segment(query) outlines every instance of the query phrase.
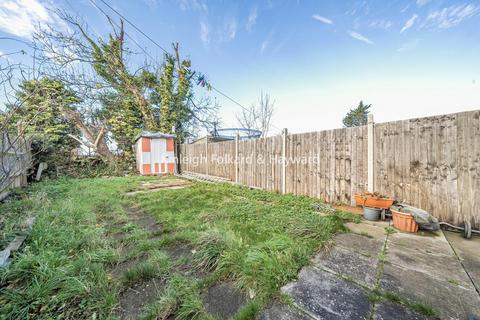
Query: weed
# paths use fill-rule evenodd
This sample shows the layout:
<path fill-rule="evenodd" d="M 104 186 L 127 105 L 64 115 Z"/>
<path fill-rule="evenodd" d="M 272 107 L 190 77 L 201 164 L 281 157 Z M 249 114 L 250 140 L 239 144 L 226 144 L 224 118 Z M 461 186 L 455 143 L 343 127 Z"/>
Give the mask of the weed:
<path fill-rule="evenodd" d="M 126 286 L 130 285 L 134 283 L 150 279 L 154 277 L 159 277 L 164 276 L 170 271 L 171 265 L 169 258 L 164 252 L 158 251 L 153 251 L 150 258 L 146 261 L 138 263 L 134 266 L 126 271 L 123 276 L 123 284 Z"/>
<path fill-rule="evenodd" d="M 222 254 L 227 247 L 227 235 L 215 229 L 211 229 L 201 234 L 196 243 L 198 250 L 195 256 L 196 264 L 197 268 L 201 269 L 205 271 L 212 271 L 217 268 L 220 258 Z"/>
<path fill-rule="evenodd" d="M 431 317 L 435 316 L 435 312 L 432 307 L 429 306 L 419 302 L 409 301 L 411 300 L 404 299 L 397 294 L 395 293 L 390 292 L 386 292 L 381 294 L 381 296 L 387 300 L 394 302 L 399 303 L 415 311 L 420 314 Z"/>
<path fill-rule="evenodd" d="M 200 298 L 199 290 L 194 281 L 177 274 L 174 274 L 169 280 L 165 291 L 158 301 L 147 306 L 144 311 L 143 319 L 166 319 L 175 314 L 175 319 L 208 319 L 208 316 L 203 308 L 202 302 Z"/>
<path fill-rule="evenodd" d="M 384 228 L 385 232 L 386 235 L 390 235 L 395 233 L 397 232 L 393 227 L 389 226 L 388 226 Z"/>
<path fill-rule="evenodd" d="M 259 306 L 257 302 L 253 301 L 251 301 L 248 303 L 239 310 L 233 318 L 233 320 L 249 320 L 254 319 L 257 314 L 259 310 Z"/>
<path fill-rule="evenodd" d="M 448 282 L 455 285 L 459 286 L 461 284 L 459 282 L 453 279 L 449 279 Z"/>

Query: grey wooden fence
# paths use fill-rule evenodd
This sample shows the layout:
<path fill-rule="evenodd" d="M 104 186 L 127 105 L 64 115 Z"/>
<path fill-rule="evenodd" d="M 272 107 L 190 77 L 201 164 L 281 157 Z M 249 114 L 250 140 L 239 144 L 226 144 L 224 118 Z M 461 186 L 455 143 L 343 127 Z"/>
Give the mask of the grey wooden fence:
<path fill-rule="evenodd" d="M 376 124 L 364 126 L 298 134 L 289 134 L 259 139 L 190 145 L 186 144 L 180 146 L 180 170 L 224 177 L 243 185 L 274 191 L 320 198 L 331 203 L 342 203 L 354 205 L 354 192 L 375 191 L 429 211 L 439 219 L 457 224 L 469 220 L 476 228 L 480 227 L 480 144 L 480 110 L 466 112 Z"/>
<path fill-rule="evenodd" d="M 23 186 L 27 184 L 27 171 L 31 165 L 30 142 L 21 136 L 13 136 L 5 132 L 1 132 L 0 135 L 0 201 L 7 195 L 10 188 Z"/>

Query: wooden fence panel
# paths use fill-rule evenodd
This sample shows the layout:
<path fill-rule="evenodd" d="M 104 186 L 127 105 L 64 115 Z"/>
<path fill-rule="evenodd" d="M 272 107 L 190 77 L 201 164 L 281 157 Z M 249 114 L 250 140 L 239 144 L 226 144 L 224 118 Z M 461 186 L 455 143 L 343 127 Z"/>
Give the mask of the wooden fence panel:
<path fill-rule="evenodd" d="M 479 196 L 480 184 L 480 111 L 467 112 L 378 124 L 375 125 L 375 190 L 399 200 L 428 211 L 441 220 L 448 221 L 458 224 L 468 220 L 475 226 L 480 226 L 480 215 L 476 209 L 480 204 Z"/>
<path fill-rule="evenodd" d="M 480 227 L 480 174 L 480 110 L 453 114 L 375 124 L 373 142 L 374 190 L 393 198 L 428 211 L 441 220 L 458 224 L 469 220 L 476 229 Z M 286 135 L 286 175 L 285 184 L 287 193 L 316 197 L 331 203 L 344 203 L 354 205 L 354 192 L 366 192 L 368 181 L 368 141 L 367 126 L 354 127 L 299 134 Z M 282 192 L 282 169 L 283 136 L 238 141 L 238 184 L 279 192 Z M 208 144 L 208 153 L 205 145 L 183 145 L 179 148 L 182 155 L 209 158 L 208 170 L 204 162 L 195 166 L 190 163 L 181 166 L 183 170 L 220 176 L 235 181 L 235 141 Z M 213 163 L 212 155 L 228 157 L 232 160 L 227 164 Z"/>
<path fill-rule="evenodd" d="M 233 181 L 235 180 L 235 141 L 226 141 L 224 142 L 212 143 L 208 143 L 208 151 L 209 169 L 208 171 L 210 175 L 227 178 Z"/>
<path fill-rule="evenodd" d="M 8 189 L 15 187 L 25 186 L 27 183 L 27 171 L 31 166 L 31 159 L 30 142 L 22 136 L 19 137 L 10 135 L 4 132 L 0 134 L 0 199 L 3 199 L 8 193 Z"/>

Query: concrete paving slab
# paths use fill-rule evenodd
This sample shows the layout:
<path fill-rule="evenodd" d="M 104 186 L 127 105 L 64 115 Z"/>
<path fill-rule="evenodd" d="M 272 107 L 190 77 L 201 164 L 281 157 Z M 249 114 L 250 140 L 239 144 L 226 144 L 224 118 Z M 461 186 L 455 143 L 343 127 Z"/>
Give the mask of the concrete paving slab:
<path fill-rule="evenodd" d="M 432 254 L 452 256 L 454 255 L 448 242 L 441 231 L 436 232 L 424 232 L 412 233 L 396 232 L 390 235 L 388 240 L 389 245 L 394 245 L 405 248 L 409 248 L 416 249 L 425 253 Z"/>
<path fill-rule="evenodd" d="M 378 257 L 378 254 L 382 251 L 384 244 L 384 239 L 379 239 L 371 238 L 365 235 L 358 234 L 352 233 L 340 233 L 342 234 L 337 234 L 334 238 L 335 245 L 348 249 L 352 251 L 357 252 L 363 255 L 373 257 Z"/>
<path fill-rule="evenodd" d="M 458 257 L 467 271 L 476 288 L 477 288 L 477 292 L 480 292 L 480 237 L 475 236 L 470 239 L 466 239 L 462 237 L 459 233 L 451 232 L 444 232 L 445 236 L 455 251 Z"/>
<path fill-rule="evenodd" d="M 292 296 L 295 303 L 312 316 L 317 319 L 368 319 L 370 314 L 370 304 L 367 293 L 360 287 L 351 282 L 344 281 L 332 274 L 312 268 L 304 268 L 301 271 L 297 282 L 289 284 L 282 288 L 282 291 Z"/>
<path fill-rule="evenodd" d="M 374 288 L 377 275 L 377 264 L 378 262 L 377 257 L 368 257 L 344 248 L 339 246 L 335 246 L 327 251 L 324 251 L 316 255 L 313 261 L 313 266 L 319 268 L 324 269 L 351 279 L 355 282 L 373 289 Z"/>
<path fill-rule="evenodd" d="M 420 314 L 408 309 L 400 304 L 395 303 L 388 301 L 384 301 L 377 303 L 375 314 L 373 318 L 375 320 L 426 320 L 430 319 L 430 318 Z"/>
<path fill-rule="evenodd" d="M 417 247 L 405 247 L 392 244 L 389 239 L 387 246 L 387 250 L 386 261 L 408 269 L 424 273 L 436 279 L 455 283 L 467 288 L 471 288 L 471 281 L 463 270 L 460 262 L 451 249 L 450 247 L 439 251 L 430 251 L 428 252 L 419 247 L 423 246 L 423 241 L 417 241 Z"/>
<path fill-rule="evenodd" d="M 19 249 L 25 240 L 26 238 L 26 236 L 16 236 L 14 240 L 8 245 L 6 249 L 8 249 L 11 251 L 15 251 Z"/>
<path fill-rule="evenodd" d="M 384 220 L 372 221 L 364 219 L 362 219 L 362 223 L 367 224 L 369 225 L 378 227 L 383 229 L 391 225 L 391 220 Z"/>
<path fill-rule="evenodd" d="M 203 292 L 201 297 L 206 311 L 218 319 L 229 319 L 247 303 L 247 297 L 230 282 L 225 282 L 214 285 Z"/>
<path fill-rule="evenodd" d="M 388 292 L 397 294 L 405 299 L 431 306 L 438 315 L 443 319 L 467 319 L 472 315 L 480 318 L 480 298 L 474 289 L 472 285 L 468 288 L 432 277 L 425 273 L 414 270 L 409 268 L 388 263 L 385 263 L 379 285 L 379 289 L 384 292 Z M 451 270 L 451 273 L 456 272 L 462 272 L 462 270 Z"/>
<path fill-rule="evenodd" d="M 291 308 L 287 305 L 279 302 L 275 302 L 260 315 L 260 320 L 308 320 L 313 319 L 308 316 L 295 309 Z"/>
<path fill-rule="evenodd" d="M 347 223 L 344 225 L 354 233 L 360 234 L 367 235 L 373 238 L 374 239 L 385 240 L 386 236 L 385 229 L 385 227 L 364 221 L 361 223 Z"/>

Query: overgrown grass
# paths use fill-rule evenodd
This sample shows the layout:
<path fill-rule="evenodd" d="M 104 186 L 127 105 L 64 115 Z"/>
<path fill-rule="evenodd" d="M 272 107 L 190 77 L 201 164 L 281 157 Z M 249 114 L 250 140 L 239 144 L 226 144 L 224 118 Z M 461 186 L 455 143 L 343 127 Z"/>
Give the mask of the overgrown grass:
<path fill-rule="evenodd" d="M 175 319 L 212 319 L 202 305 L 201 293 L 203 289 L 220 281 L 231 281 L 246 294 L 253 298 L 240 310 L 234 319 L 250 319 L 274 297 L 281 298 L 279 288 L 296 277 L 298 271 L 336 232 L 343 229 L 343 222 L 354 217 L 344 213 L 335 213 L 315 199 L 270 193 L 227 185 L 195 184 L 187 188 L 144 193 L 128 197 L 124 196 L 126 192 L 137 189 L 141 181 L 159 178 L 130 177 L 99 179 L 68 179 L 38 184 L 19 194 L 19 199 L 0 206 L 3 219 L 1 241 L 13 238 L 25 216 L 37 215 L 37 220 L 23 250 L 16 254 L 9 269 L 0 271 L 0 318 L 22 319 L 93 318 L 115 318 L 121 292 L 132 285 L 154 277 L 163 277 L 167 285 L 158 300 L 146 307 L 142 316 L 148 319 L 162 319 L 174 315 Z M 192 277 L 179 274 L 175 268 L 182 261 L 174 261 L 161 249 L 186 243 L 195 250 L 191 269 L 209 273 L 201 282 Z M 145 213 L 153 215 L 162 225 L 162 233 L 156 234 L 142 229 L 129 219 L 124 205 L 140 206 Z M 118 281 L 109 273 L 114 264 L 129 258 L 140 262 L 126 270 Z M 119 247 L 130 248 L 120 256 Z"/>
<path fill-rule="evenodd" d="M 126 271 L 123 276 L 123 281 L 124 286 L 128 286 L 134 283 L 150 279 L 154 277 L 164 277 L 169 273 L 172 266 L 169 258 L 167 254 L 161 251 L 154 250 L 150 253 L 150 257 L 146 261 L 140 262 L 131 268 Z"/>
<path fill-rule="evenodd" d="M 295 278 L 300 268 L 308 263 L 313 254 L 332 237 L 334 233 L 342 229 L 344 221 L 354 217 L 344 213 L 322 215 L 317 212 L 319 201 L 311 198 L 277 194 L 222 184 L 197 184 L 188 188 L 151 193 L 139 194 L 133 200 L 146 211 L 156 216 L 165 228 L 181 234 L 186 232 L 189 236 L 184 239 L 190 242 L 197 250 L 195 257 L 196 267 L 208 272 L 214 272 L 218 279 L 231 279 L 245 292 L 250 292 L 261 305 L 280 293 L 278 288 Z"/>
<path fill-rule="evenodd" d="M 108 266 L 116 257 L 112 241 L 106 235 L 108 225 L 125 216 L 125 212 L 119 200 L 124 190 L 139 182 L 139 178 L 118 178 L 114 179 L 67 179 L 36 184 L 20 195 L 18 200 L 1 205 L 2 218 L 10 219 L 3 213 L 27 211 L 26 215 L 36 215 L 37 219 L 21 253 L 15 255 L 11 266 L 7 269 L 0 270 L 0 318 L 16 319 L 89 318 L 106 318 L 112 315 L 112 310 L 118 302 L 116 288 L 107 275 Z M 7 239 L 15 233 L 15 228 L 2 229 L 2 239 Z M 13 221 L 9 225 L 13 226 L 18 225 Z"/>
<path fill-rule="evenodd" d="M 175 319 L 179 320 L 198 319 L 214 319 L 207 314 L 203 307 L 202 301 L 200 297 L 200 292 L 198 283 L 178 274 L 174 274 L 169 280 L 167 287 L 160 300 L 146 307 L 142 319 L 167 319 L 171 314 L 175 314 Z"/>

